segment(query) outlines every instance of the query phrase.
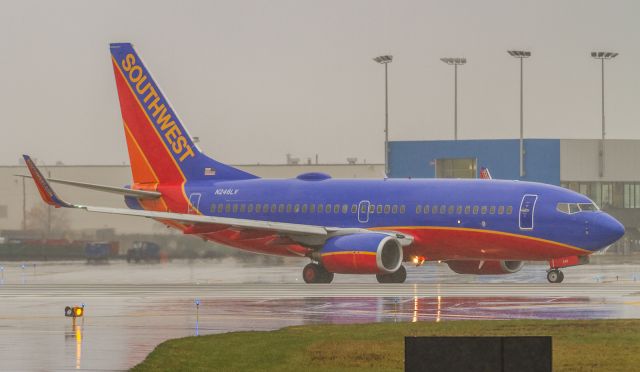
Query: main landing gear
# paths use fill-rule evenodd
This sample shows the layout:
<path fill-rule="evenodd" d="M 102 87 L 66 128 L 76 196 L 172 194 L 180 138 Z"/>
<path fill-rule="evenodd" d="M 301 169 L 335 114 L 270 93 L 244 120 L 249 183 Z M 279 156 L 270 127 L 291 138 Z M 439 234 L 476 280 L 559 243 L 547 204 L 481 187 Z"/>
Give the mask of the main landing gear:
<path fill-rule="evenodd" d="M 334 273 L 328 272 L 322 265 L 315 263 L 310 263 L 304 267 L 303 272 L 303 278 L 306 283 L 324 283 L 326 284 L 331 283 L 334 277 Z"/>
<path fill-rule="evenodd" d="M 550 283 L 560 283 L 564 280 L 564 276 L 563 272 L 557 269 L 552 269 L 547 272 L 547 278 Z"/>
<path fill-rule="evenodd" d="M 407 275 L 406 268 L 402 265 L 400 265 L 399 269 L 393 273 L 389 274 L 377 274 L 376 277 L 379 283 L 404 283 L 406 279 Z"/>

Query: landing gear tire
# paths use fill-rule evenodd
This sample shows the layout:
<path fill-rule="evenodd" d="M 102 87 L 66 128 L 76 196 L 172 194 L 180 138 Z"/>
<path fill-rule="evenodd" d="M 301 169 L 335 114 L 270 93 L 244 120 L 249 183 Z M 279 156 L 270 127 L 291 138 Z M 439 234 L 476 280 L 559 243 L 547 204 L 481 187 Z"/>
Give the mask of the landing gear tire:
<path fill-rule="evenodd" d="M 379 283 L 404 283 L 407 277 L 407 273 L 405 267 L 401 265 L 399 269 L 395 272 L 390 274 L 377 274 L 376 277 Z"/>
<path fill-rule="evenodd" d="M 329 272 L 322 266 L 316 263 L 310 263 L 304 267 L 303 272 L 303 278 L 305 282 L 310 284 L 319 283 L 324 283 L 326 284 L 331 283 L 334 277 L 334 273 Z"/>
<path fill-rule="evenodd" d="M 560 283 L 564 280 L 564 276 L 563 272 L 557 269 L 553 269 L 547 272 L 547 278 L 550 283 Z"/>

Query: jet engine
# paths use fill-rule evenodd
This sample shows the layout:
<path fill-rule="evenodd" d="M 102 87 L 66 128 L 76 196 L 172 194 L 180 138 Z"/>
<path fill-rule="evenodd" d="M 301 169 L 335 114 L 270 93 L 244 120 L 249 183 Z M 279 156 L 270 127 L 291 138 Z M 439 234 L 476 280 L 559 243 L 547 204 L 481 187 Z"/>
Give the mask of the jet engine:
<path fill-rule="evenodd" d="M 359 233 L 332 237 L 327 240 L 321 250 L 314 254 L 314 258 L 320 262 L 328 272 L 346 274 L 388 274 L 396 272 L 401 265 L 403 258 L 402 244 L 395 238 L 381 233 Z"/>
<path fill-rule="evenodd" d="M 504 274 L 509 274 L 517 272 L 524 266 L 524 261 L 483 261 L 475 261 L 457 260 L 455 261 L 447 261 L 449 268 L 453 271 L 459 274 L 493 275 Z"/>

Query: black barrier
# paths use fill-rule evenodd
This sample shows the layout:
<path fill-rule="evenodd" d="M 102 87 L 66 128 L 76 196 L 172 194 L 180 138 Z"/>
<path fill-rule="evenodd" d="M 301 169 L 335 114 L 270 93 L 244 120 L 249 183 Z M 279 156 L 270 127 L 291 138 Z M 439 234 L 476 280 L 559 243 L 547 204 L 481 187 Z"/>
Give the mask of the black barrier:
<path fill-rule="evenodd" d="M 405 371 L 409 372 L 426 371 L 434 372 L 445 371 L 460 371 L 473 372 L 477 371 L 530 372 L 528 371 L 543 372 L 552 370 L 552 340 L 550 336 L 533 336 L 529 337 L 405 337 Z"/>

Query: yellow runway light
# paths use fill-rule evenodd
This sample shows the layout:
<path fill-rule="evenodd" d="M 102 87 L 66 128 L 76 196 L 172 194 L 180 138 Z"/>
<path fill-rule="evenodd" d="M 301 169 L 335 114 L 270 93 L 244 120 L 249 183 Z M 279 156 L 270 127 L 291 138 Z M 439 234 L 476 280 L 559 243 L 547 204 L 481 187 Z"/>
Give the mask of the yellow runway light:
<path fill-rule="evenodd" d="M 74 307 L 69 306 L 65 307 L 65 316 L 67 317 L 71 317 L 75 318 L 78 317 L 82 317 L 84 313 L 84 304 L 81 306 L 72 306 Z"/>

